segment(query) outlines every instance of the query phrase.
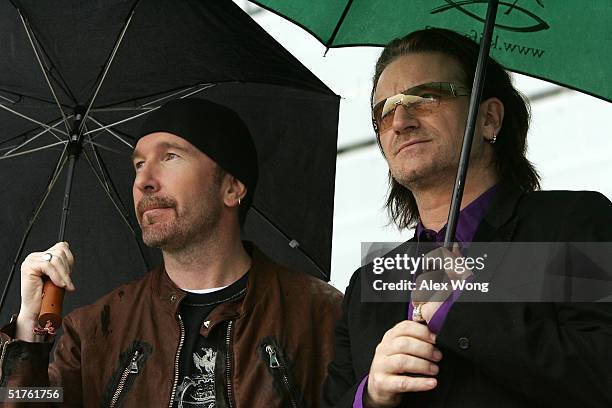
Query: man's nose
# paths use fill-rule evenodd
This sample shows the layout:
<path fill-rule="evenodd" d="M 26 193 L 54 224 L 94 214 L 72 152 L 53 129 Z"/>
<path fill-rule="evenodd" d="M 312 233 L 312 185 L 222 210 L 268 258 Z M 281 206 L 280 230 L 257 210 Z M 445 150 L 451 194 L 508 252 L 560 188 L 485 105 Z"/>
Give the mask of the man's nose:
<path fill-rule="evenodd" d="M 160 186 L 158 175 L 155 166 L 151 164 L 143 164 L 141 168 L 136 172 L 136 178 L 135 176 L 134 186 L 143 193 L 147 193 L 156 192 L 159 190 Z"/>
<path fill-rule="evenodd" d="M 410 109 L 404 105 L 400 103 L 396 108 L 392 114 L 393 115 L 392 128 L 395 133 L 400 133 L 406 130 L 411 130 L 415 129 L 419 127 L 419 122 L 414 115 L 410 113 Z"/>

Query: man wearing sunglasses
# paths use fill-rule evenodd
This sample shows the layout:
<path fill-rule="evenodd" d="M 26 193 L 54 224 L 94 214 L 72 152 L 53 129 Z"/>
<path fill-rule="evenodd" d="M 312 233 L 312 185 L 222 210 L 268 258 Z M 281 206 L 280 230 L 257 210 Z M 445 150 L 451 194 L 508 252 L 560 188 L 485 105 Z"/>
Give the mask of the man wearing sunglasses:
<path fill-rule="evenodd" d="M 464 294 L 456 289 L 437 301 L 418 300 L 413 291 L 401 302 L 364 302 L 366 266 L 355 272 L 345 293 L 343 316 L 336 329 L 335 353 L 323 391 L 324 407 L 533 407 L 546 406 L 612 407 L 612 357 L 609 346 L 612 339 L 612 309 L 609 304 L 551 303 L 472 303 L 456 300 Z M 376 64 L 372 95 L 372 119 L 379 146 L 389 168 L 389 195 L 386 203 L 391 218 L 400 229 L 416 227 L 415 237 L 406 243 L 443 242 L 468 111 L 470 91 L 478 54 L 478 45 L 461 35 L 444 29 L 426 29 L 388 43 Z M 498 63 L 489 58 L 483 95 L 478 114 L 461 209 L 455 239 L 461 245 L 482 242 L 612 242 L 612 202 L 596 192 L 540 192 L 539 175 L 525 156 L 529 114 L 528 105 L 513 87 L 508 75 Z M 479 279 L 478 273 L 465 279 Z M 450 256 L 458 256 L 456 252 L 444 252 Z"/>

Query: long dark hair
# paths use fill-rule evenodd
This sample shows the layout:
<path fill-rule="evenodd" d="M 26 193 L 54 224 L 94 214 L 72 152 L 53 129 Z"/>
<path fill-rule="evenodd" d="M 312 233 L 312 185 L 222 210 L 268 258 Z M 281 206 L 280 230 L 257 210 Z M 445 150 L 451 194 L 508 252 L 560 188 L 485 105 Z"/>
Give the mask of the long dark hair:
<path fill-rule="evenodd" d="M 495 96 L 504 104 L 504 121 L 496 142 L 493 146 L 497 174 L 501 182 L 514 185 L 525 191 L 532 191 L 540 189 L 540 177 L 532 163 L 526 157 L 526 138 L 529 126 L 530 110 L 528 102 L 513 86 L 509 75 L 499 63 L 489 57 L 487 65 L 486 78 L 482 96 L 482 101 Z M 394 39 L 386 45 L 376 63 L 371 98 L 371 103 L 380 76 L 386 67 L 398 57 L 415 53 L 428 52 L 438 52 L 446 55 L 458 62 L 468 86 L 473 82 L 479 50 L 479 45 L 465 36 L 449 30 L 437 28 L 430 28 L 413 32 L 401 38 Z M 396 181 L 389 171 L 389 189 L 386 205 L 390 218 L 400 229 L 413 227 L 419 221 L 419 214 L 415 198 L 411 191 Z"/>

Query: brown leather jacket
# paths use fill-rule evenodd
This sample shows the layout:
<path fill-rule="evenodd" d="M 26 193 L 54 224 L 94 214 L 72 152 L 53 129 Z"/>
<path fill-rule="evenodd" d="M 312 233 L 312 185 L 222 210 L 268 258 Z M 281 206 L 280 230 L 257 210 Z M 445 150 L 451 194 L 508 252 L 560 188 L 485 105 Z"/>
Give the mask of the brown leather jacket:
<path fill-rule="evenodd" d="M 178 381 L 178 358 L 184 337 L 183 323 L 176 314 L 184 293 L 176 287 L 162 268 L 157 268 L 137 281 L 121 286 L 95 303 L 76 310 L 65 317 L 63 324 L 64 331 L 55 350 L 53 363 L 48 364 L 51 343 L 31 343 L 13 340 L 15 322 L 3 328 L 0 334 L 0 386 L 62 386 L 64 390 L 64 406 L 98 407 L 102 406 L 153 407 L 170 406 Z M 334 325 L 340 314 L 341 293 L 329 285 L 305 274 L 292 271 L 274 263 L 255 248 L 245 295 L 220 305 L 210 313 L 208 327 L 201 326 L 202 336 L 217 336 L 221 345 L 216 362 L 217 395 L 226 396 L 216 407 L 317 407 L 327 365 L 332 358 Z"/>

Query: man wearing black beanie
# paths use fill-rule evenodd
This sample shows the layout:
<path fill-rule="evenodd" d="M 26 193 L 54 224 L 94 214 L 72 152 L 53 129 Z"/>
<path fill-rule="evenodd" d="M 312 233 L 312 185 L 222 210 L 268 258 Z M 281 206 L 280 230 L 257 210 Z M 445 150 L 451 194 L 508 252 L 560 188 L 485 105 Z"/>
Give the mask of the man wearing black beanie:
<path fill-rule="evenodd" d="M 53 363 L 47 365 L 50 343 L 34 343 L 33 330 L 40 303 L 34 294 L 44 275 L 74 291 L 69 277 L 74 260 L 67 243 L 59 243 L 45 252 L 29 254 L 22 266 L 22 308 L 13 328 L 3 329 L 2 342 L 21 352 L 19 356 L 7 346 L 10 370 L 2 379 L 5 384 L 15 386 L 53 385 L 63 387 L 66 406 L 121 406 L 220 407 L 317 407 L 326 367 L 332 356 L 333 327 L 340 311 L 341 294 L 331 286 L 305 274 L 289 270 L 273 262 L 251 243 L 241 241 L 241 226 L 254 197 L 258 176 L 257 153 L 248 128 L 236 113 L 227 107 L 201 99 L 188 98 L 169 102 L 149 115 L 139 134 L 132 159 L 136 175 L 133 187 L 134 206 L 145 244 L 162 249 L 164 264 L 139 280 L 122 286 L 91 305 L 76 310 L 64 318 L 64 332 L 55 351 Z"/>

